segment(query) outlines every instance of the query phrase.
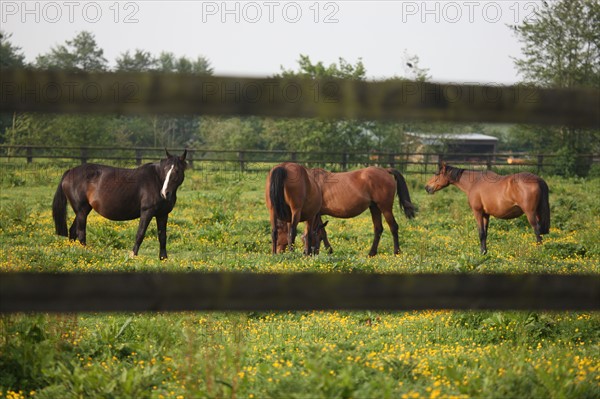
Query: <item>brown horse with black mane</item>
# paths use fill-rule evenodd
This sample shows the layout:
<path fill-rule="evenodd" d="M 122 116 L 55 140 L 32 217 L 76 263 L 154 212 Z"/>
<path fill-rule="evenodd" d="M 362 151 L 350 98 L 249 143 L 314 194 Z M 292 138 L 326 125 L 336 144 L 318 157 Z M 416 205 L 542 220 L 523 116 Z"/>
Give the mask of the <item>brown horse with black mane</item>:
<path fill-rule="evenodd" d="M 65 172 L 59 184 L 54 197 L 52 210 L 57 234 L 79 240 L 84 246 L 86 242 L 86 229 L 87 217 L 92 209 L 109 220 L 121 221 L 141 218 L 132 252 L 136 256 L 151 219 L 156 216 L 160 248 L 159 255 L 160 259 L 166 259 L 166 228 L 168 216 L 176 204 L 176 192 L 184 179 L 187 149 L 182 156 L 173 156 L 167 152 L 167 158 L 155 163 L 150 163 L 135 169 L 126 169 L 94 164 L 85 164 L 69 170 Z M 75 219 L 67 232 L 66 210 L 67 199 L 75 213 Z"/>
<path fill-rule="evenodd" d="M 411 201 L 407 185 L 402 175 L 396 169 L 385 169 L 377 167 L 369 167 L 362 169 L 348 172 L 334 173 L 319 169 L 311 169 L 310 173 L 321 189 L 322 197 L 322 203 L 319 214 L 341 218 L 352 218 L 358 216 L 367 209 L 370 209 L 374 230 L 374 237 L 369 256 L 376 255 L 380 239 L 383 232 L 382 215 L 385 219 L 392 233 L 395 254 L 399 253 L 398 225 L 393 214 L 393 208 L 394 198 L 396 194 L 407 218 L 412 219 L 415 214 L 415 209 Z"/>
<path fill-rule="evenodd" d="M 468 201 L 476 219 L 479 233 L 481 254 L 487 253 L 486 241 L 490 215 L 502 219 L 512 219 L 525 214 L 535 233 L 538 244 L 542 241 L 541 234 L 549 234 L 550 222 L 549 191 L 546 181 L 531 173 L 520 173 L 502 176 L 490 171 L 475 171 L 458 168 L 442 163 L 438 171 L 428 182 L 425 187 L 426 191 L 431 194 L 452 184 L 467 194 Z"/>
<path fill-rule="evenodd" d="M 270 217 L 272 245 L 272 253 L 276 255 L 278 248 L 278 231 L 283 229 L 284 224 L 289 223 L 288 237 L 287 242 L 292 252 L 294 248 L 294 244 L 297 233 L 297 225 L 304 220 L 307 224 L 304 253 L 308 255 L 315 253 L 316 244 L 315 235 L 318 214 L 321 206 L 321 192 L 320 188 L 314 179 L 309 173 L 307 168 L 296 163 L 286 162 L 272 168 L 267 178 L 265 192 L 265 198 Z"/>

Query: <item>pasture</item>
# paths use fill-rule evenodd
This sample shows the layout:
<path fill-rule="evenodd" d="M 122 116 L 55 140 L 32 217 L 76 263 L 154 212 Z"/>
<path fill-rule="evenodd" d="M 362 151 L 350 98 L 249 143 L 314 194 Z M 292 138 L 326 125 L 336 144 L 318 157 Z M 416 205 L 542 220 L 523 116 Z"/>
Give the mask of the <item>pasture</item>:
<path fill-rule="evenodd" d="M 600 396 L 600 314 L 573 312 L 479 312 L 427 311 L 419 312 L 331 312 L 18 315 L 0 316 L 0 398 L 142 397 L 159 398 L 231 397 L 248 398 L 277 397 L 574 397 L 591 398 Z M 0 165 L 0 271 L 71 272 L 104 271 L 195 271 L 405 273 L 438 272 L 479 273 L 600 273 L 600 179 L 567 179 L 543 175 L 550 188 L 551 228 L 542 246 L 537 246 L 535 236 L 525 217 L 507 221 L 490 219 L 487 255 L 480 255 L 477 226 L 463 193 L 453 186 L 430 197 L 423 188 L 430 175 L 405 174 L 412 201 L 418 210 L 415 220 L 406 220 L 396 201 L 393 210 L 399 225 L 400 255 L 394 256 L 391 236 L 386 225 L 376 258 L 366 257 L 373 239 L 370 213 L 346 220 L 329 218 L 327 229 L 335 253 L 306 257 L 299 252 L 271 256 L 269 215 L 264 202 L 265 171 L 253 173 L 221 169 L 223 164 L 201 164 L 197 170 L 188 170 L 168 223 L 169 260 L 159 262 L 156 223 L 151 223 L 137 258 L 129 257 L 139 221 L 111 222 L 92 212 L 88 219 L 87 248 L 54 234 L 51 211 L 52 196 L 67 165 L 4 163 Z"/>

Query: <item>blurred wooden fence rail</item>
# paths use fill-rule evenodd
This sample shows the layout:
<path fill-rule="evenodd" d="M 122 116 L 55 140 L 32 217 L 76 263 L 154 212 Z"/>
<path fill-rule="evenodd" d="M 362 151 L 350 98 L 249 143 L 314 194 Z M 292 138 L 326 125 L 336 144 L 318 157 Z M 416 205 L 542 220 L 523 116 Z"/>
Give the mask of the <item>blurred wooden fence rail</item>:
<path fill-rule="evenodd" d="M 0 75 L 0 112 L 88 113 L 201 115 L 249 115 L 279 117 L 335 118 L 400 120 L 404 121 L 410 119 L 439 121 L 549 124 L 596 128 L 600 127 L 600 91 L 591 89 L 546 89 L 532 86 L 466 85 L 422 83 L 400 80 L 374 81 L 339 80 L 334 79 L 320 80 L 281 78 L 255 78 L 200 76 L 180 74 L 134 73 L 73 73 L 61 71 L 48 71 L 4 69 Z"/>
<path fill-rule="evenodd" d="M 304 273 L 286 274 L 226 273 L 81 273 L 59 274 L 29 273 L 5 273 L 0 280 L 0 313 L 37 311 L 44 312 L 101 311 L 176 311 L 199 310 L 225 311 L 328 310 L 391 310 L 454 309 L 551 310 L 600 310 L 600 275 L 520 275 L 498 274 L 341 274 Z"/>
<path fill-rule="evenodd" d="M 371 151 L 367 152 L 313 152 L 270 150 L 231 150 L 209 149 L 188 149 L 187 160 L 191 167 L 201 163 L 218 162 L 221 166 L 226 163 L 241 171 L 267 171 L 272 164 L 288 161 L 298 162 L 309 165 L 326 165 L 337 169 L 346 170 L 352 167 L 372 165 L 397 168 L 405 173 L 431 173 L 439 162 L 444 159 L 454 163 L 473 166 L 483 166 L 489 169 L 496 167 L 518 170 L 526 168 L 535 169 L 540 173 L 554 166 L 558 156 L 554 154 L 498 153 L 400 153 Z M 28 163 L 33 163 L 35 159 L 75 160 L 82 164 L 90 162 L 115 161 L 140 165 L 145 162 L 152 162 L 164 157 L 164 148 L 140 147 L 97 147 L 12 145 L 0 144 L 0 159 L 12 160 L 23 159 Z M 587 164 L 600 163 L 600 155 L 580 154 Z M 184 149 L 170 149 L 175 152 L 182 152 Z M 417 166 L 410 169 L 409 166 Z"/>
<path fill-rule="evenodd" d="M 513 123 L 564 125 L 585 128 L 600 128 L 600 91 L 584 89 L 546 89 L 528 86 L 445 85 L 394 80 L 375 82 L 335 80 L 267 79 L 139 73 L 77 73 L 3 69 L 0 75 L 0 112 L 156 114 L 250 115 L 280 117 L 333 118 Z M 303 274 L 162 273 L 68 274 L 2 273 L 0 277 L 0 312 L 54 311 L 61 312 L 84 311 L 239 310 L 361 309 L 397 310 L 416 309 L 495 309 L 599 310 L 600 306 L 600 275 L 513 275 L 441 274 L 386 275 L 372 274 Z"/>

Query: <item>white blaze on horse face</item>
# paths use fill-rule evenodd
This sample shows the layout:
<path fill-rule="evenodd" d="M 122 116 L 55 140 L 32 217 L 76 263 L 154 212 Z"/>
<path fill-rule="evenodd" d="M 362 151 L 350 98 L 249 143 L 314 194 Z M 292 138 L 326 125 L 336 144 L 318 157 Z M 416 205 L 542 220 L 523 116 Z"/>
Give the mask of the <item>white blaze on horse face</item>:
<path fill-rule="evenodd" d="M 160 193 L 163 198 L 166 199 L 167 192 L 166 192 L 170 177 L 171 174 L 174 167 L 174 165 L 173 164 L 167 173 L 167 174 Z"/>

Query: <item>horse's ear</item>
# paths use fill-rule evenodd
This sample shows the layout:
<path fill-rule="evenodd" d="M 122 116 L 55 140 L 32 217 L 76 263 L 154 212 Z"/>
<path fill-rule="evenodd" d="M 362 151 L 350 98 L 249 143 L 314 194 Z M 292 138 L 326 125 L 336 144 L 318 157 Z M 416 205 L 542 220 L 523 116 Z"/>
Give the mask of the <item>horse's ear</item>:
<path fill-rule="evenodd" d="M 187 149 L 188 148 L 184 149 L 184 152 L 180 158 L 181 161 L 185 161 L 187 154 Z"/>
<path fill-rule="evenodd" d="M 329 221 L 325 221 L 321 226 L 321 228 L 322 228 L 326 227 Z"/>
<path fill-rule="evenodd" d="M 172 156 L 166 148 L 165 149 L 165 150 L 167 157 L 171 157 Z"/>
<path fill-rule="evenodd" d="M 443 160 L 440 164 L 439 169 L 441 172 L 445 172 L 447 165 L 448 164 L 444 161 Z"/>

